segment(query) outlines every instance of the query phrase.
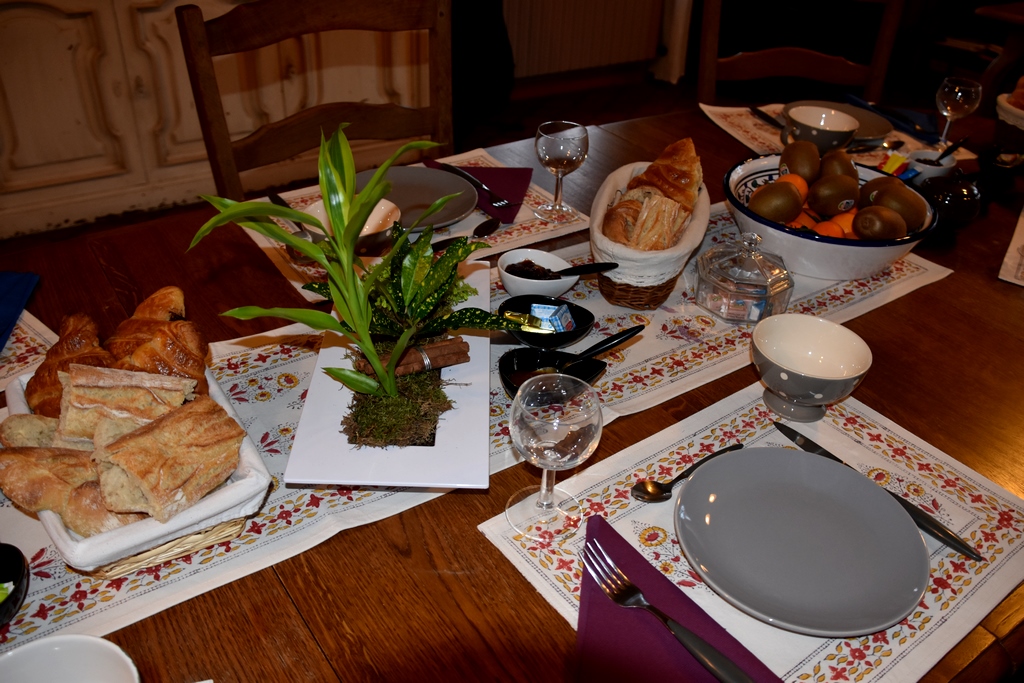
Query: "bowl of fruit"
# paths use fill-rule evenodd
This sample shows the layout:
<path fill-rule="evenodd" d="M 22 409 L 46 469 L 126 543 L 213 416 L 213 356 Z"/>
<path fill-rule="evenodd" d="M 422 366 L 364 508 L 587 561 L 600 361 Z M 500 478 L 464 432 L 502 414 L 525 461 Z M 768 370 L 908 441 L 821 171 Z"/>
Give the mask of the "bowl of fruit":
<path fill-rule="evenodd" d="M 936 229 L 936 217 L 930 205 L 920 194 L 897 177 L 857 164 L 841 149 L 821 155 L 813 144 L 797 141 L 786 146 L 782 153 L 754 158 L 735 165 L 723 179 L 726 202 L 741 232 L 755 232 L 761 237 L 763 250 L 781 256 L 789 272 L 811 277 L 832 280 L 847 280 L 867 277 L 882 271 L 909 252 Z"/>

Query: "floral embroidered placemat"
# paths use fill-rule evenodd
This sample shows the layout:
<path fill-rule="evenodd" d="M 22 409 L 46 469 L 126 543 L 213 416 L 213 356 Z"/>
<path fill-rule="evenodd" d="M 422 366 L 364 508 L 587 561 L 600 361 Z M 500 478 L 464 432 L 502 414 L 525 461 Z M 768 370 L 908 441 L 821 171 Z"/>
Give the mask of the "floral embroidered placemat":
<path fill-rule="evenodd" d="M 560 224 L 549 223 L 536 217 L 531 209 L 551 200 L 551 195 L 535 184 L 530 184 L 514 223 L 504 225 L 496 232 L 483 238 L 473 238 L 474 241 L 485 241 L 490 247 L 475 251 L 472 255 L 473 260 L 484 258 L 496 252 L 517 248 L 587 229 L 589 225 L 589 217 L 582 213 L 574 220 Z M 248 229 L 247 233 L 271 259 L 281 272 L 308 301 L 323 301 L 321 296 L 300 288 L 309 282 L 326 281 L 326 273 L 316 264 L 297 264 L 280 244 Z M 448 227 L 438 229 L 434 234 L 434 242 L 451 237 L 470 236 L 473 229 L 489 217 L 482 210 L 476 208 L 468 217 Z M 440 160 L 458 166 L 503 167 L 500 163 L 480 148 Z M 322 198 L 316 186 L 290 192 L 282 195 L 293 207 L 301 210 Z"/>
<path fill-rule="evenodd" d="M 735 324 L 724 322 L 696 304 L 694 296 L 696 281 L 696 258 L 691 258 L 668 300 L 656 310 L 640 311 L 609 304 L 600 293 L 595 278 L 583 278 L 563 297 L 588 309 L 596 316 L 594 330 L 578 344 L 562 349 L 570 352 L 583 350 L 600 339 L 641 323 L 647 326 L 644 332 L 622 346 L 600 357 L 608 362 L 608 368 L 594 385 L 600 393 L 606 421 L 647 409 L 736 370 L 750 363 L 749 340 L 753 324 Z M 953 272 L 911 254 L 874 276 L 852 281 L 835 282 L 794 275 L 795 284 L 788 311 L 821 316 L 842 323 L 944 277 Z M 505 427 L 511 402 L 501 385 L 492 381 L 491 396 L 492 459 L 500 454 L 509 465 L 516 462 Z M 708 229 L 697 254 L 722 241 L 736 239 L 740 232 L 724 204 L 712 205 Z M 492 336 L 491 352 L 492 376 L 496 376 L 499 357 L 517 344 L 511 336 Z M 592 260 L 588 243 L 557 251 L 561 257 L 575 264 Z M 492 271 L 491 309 L 495 311 L 507 295 Z"/>
<path fill-rule="evenodd" d="M 628 494 L 634 481 L 649 478 L 668 479 L 704 455 L 736 440 L 747 446 L 794 447 L 771 426 L 778 417 L 763 405 L 761 384 L 756 384 L 557 484 L 583 501 L 585 515 L 603 515 L 636 549 L 785 681 L 916 681 L 988 614 L 1024 578 L 1024 501 L 852 398 L 830 408 L 823 421 L 798 426 L 800 431 L 879 484 L 921 506 L 980 549 L 988 561 L 980 563 L 965 558 L 926 536 L 930 559 L 930 578 L 919 605 L 901 623 L 875 634 L 851 638 L 820 638 L 784 631 L 745 614 L 715 594 L 689 565 L 675 536 L 673 503 L 641 503 Z M 578 618 L 581 565 L 577 555 L 585 538 L 582 532 L 562 542 L 530 542 L 515 533 L 501 514 L 478 527 L 574 628 Z"/>
<path fill-rule="evenodd" d="M 18 320 L 7 342 L 0 353 L 0 390 L 3 390 L 12 379 L 20 375 L 31 372 L 42 362 L 47 349 L 57 341 L 58 336 L 27 311 L 23 311 Z"/>

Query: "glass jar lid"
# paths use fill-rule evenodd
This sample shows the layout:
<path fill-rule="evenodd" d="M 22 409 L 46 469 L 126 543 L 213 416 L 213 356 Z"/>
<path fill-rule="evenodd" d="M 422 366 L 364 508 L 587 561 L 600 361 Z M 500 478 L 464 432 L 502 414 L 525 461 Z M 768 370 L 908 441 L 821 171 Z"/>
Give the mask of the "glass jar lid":
<path fill-rule="evenodd" d="M 738 240 L 725 242 L 709 249 L 698 257 L 698 268 L 700 278 L 727 290 L 750 296 L 771 297 L 793 287 L 792 277 L 786 268 L 782 258 L 774 254 L 760 250 L 761 237 L 755 233 L 749 232 L 741 235 Z"/>

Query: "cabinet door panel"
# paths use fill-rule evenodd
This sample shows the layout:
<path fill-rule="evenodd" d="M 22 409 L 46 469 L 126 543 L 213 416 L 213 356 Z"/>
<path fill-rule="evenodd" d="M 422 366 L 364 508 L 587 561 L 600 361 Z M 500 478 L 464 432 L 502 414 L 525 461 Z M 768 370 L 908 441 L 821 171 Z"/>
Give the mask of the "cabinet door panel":
<path fill-rule="evenodd" d="M 139 169 L 134 125 L 116 25 L 109 8 L 86 9 L 76 4 L 52 0 L 44 4 L 0 6 L 0 134 L 5 142 L 0 151 L 0 187 L 6 193 L 48 186 L 132 174 Z"/>

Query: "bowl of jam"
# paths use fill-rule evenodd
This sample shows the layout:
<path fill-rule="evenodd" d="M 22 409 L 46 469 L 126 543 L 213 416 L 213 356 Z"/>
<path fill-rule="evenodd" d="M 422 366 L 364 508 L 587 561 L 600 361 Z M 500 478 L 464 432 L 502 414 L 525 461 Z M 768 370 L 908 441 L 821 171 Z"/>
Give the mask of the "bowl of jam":
<path fill-rule="evenodd" d="M 578 282 L 579 276 L 564 277 L 557 275 L 556 271 L 569 268 L 571 264 L 555 255 L 536 249 L 514 249 L 502 255 L 498 261 L 499 274 L 503 287 L 511 296 L 538 295 L 557 297 L 570 290 Z"/>

